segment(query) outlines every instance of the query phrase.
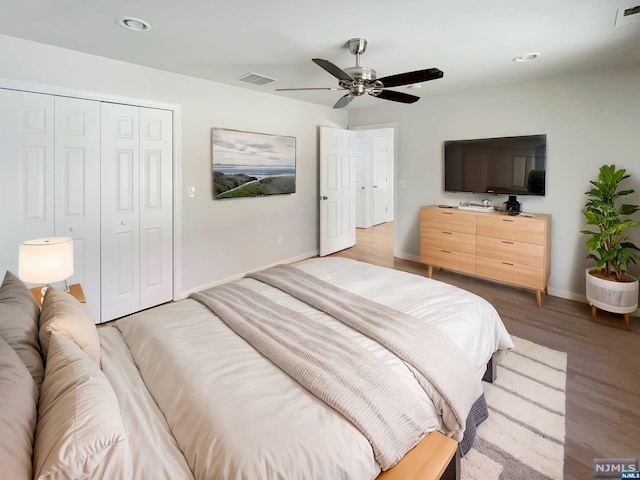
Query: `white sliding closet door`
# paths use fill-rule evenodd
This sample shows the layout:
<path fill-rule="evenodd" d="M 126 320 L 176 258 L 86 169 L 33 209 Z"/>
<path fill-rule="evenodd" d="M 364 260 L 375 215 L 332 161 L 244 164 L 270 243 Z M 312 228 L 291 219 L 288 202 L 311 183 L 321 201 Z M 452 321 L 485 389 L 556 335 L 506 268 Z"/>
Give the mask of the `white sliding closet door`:
<path fill-rule="evenodd" d="M 100 322 L 100 299 L 101 295 L 100 258 L 100 102 L 62 97 L 55 97 L 55 236 L 71 236 L 74 240 L 74 275 L 66 281 L 70 284 L 81 283 L 87 301 L 87 306 L 95 322 Z"/>
<path fill-rule="evenodd" d="M 139 107 L 101 103 L 101 203 L 102 313 L 102 323 L 139 310 L 140 300 L 139 288 L 140 268 L 139 230 L 140 222 L 139 193 Z"/>
<path fill-rule="evenodd" d="M 172 223 L 172 112 L 158 109 L 140 108 L 140 309 L 148 308 L 171 300 L 173 296 L 172 249 L 173 240 Z"/>
<path fill-rule="evenodd" d="M 7 269 L 18 275 L 18 253 L 20 241 L 52 236 L 54 232 L 54 96 L 0 89 L 0 206 L 0 277 Z"/>

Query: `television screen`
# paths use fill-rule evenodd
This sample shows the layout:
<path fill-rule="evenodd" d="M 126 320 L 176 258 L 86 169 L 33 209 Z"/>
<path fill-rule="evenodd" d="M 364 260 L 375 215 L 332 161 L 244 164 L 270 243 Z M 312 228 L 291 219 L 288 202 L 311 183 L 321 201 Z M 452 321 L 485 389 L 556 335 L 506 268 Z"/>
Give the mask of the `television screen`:
<path fill-rule="evenodd" d="M 445 141 L 444 147 L 445 192 L 463 192 L 520 195 L 545 195 L 546 149 L 546 135 L 525 136 L 456 141 Z"/>

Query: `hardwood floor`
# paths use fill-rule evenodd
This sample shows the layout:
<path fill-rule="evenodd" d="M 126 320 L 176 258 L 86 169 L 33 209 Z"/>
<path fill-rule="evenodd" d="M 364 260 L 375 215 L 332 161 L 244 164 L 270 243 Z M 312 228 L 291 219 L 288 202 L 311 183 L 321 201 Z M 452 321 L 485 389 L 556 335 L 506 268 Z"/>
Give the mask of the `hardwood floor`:
<path fill-rule="evenodd" d="M 543 296 L 543 308 L 536 308 L 535 293 L 463 275 L 435 269 L 433 278 L 472 292 L 486 299 L 496 308 L 509 332 L 514 335 L 568 353 L 565 456 L 564 479 L 581 480 L 593 478 L 592 458 L 640 458 L 640 318 L 631 317 L 631 332 L 625 331 L 622 317 L 598 311 L 598 316 L 592 321 L 589 305 L 550 296 Z M 357 243 L 355 247 L 333 254 L 426 276 L 428 266 L 393 257 L 393 223 L 388 223 L 368 229 L 357 229 Z"/>

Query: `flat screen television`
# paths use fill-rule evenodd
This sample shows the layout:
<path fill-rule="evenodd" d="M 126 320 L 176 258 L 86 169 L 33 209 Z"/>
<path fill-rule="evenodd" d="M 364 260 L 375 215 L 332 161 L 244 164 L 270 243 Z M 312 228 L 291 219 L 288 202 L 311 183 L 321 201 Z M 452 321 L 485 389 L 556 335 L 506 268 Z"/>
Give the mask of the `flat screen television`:
<path fill-rule="evenodd" d="M 453 141 L 444 141 L 444 179 L 446 192 L 464 192 L 494 194 L 525 195 L 545 196 L 546 150 L 546 134 L 536 135 Z"/>

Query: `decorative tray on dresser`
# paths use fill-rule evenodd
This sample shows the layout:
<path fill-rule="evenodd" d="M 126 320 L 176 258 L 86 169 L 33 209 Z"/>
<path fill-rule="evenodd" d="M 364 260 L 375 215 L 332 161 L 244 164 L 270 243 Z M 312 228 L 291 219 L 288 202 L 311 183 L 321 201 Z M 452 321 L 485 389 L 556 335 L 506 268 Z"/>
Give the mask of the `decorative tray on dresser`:
<path fill-rule="evenodd" d="M 541 294 L 547 291 L 547 284 L 550 272 L 550 246 L 551 216 L 546 214 L 536 214 L 532 216 L 510 216 L 502 212 L 481 213 L 429 206 L 421 208 L 420 225 L 420 256 L 422 262 L 429 265 L 428 276 L 432 276 L 433 267 L 462 272 L 468 274 L 530 289 L 535 291 L 538 307 L 542 302 Z"/>

